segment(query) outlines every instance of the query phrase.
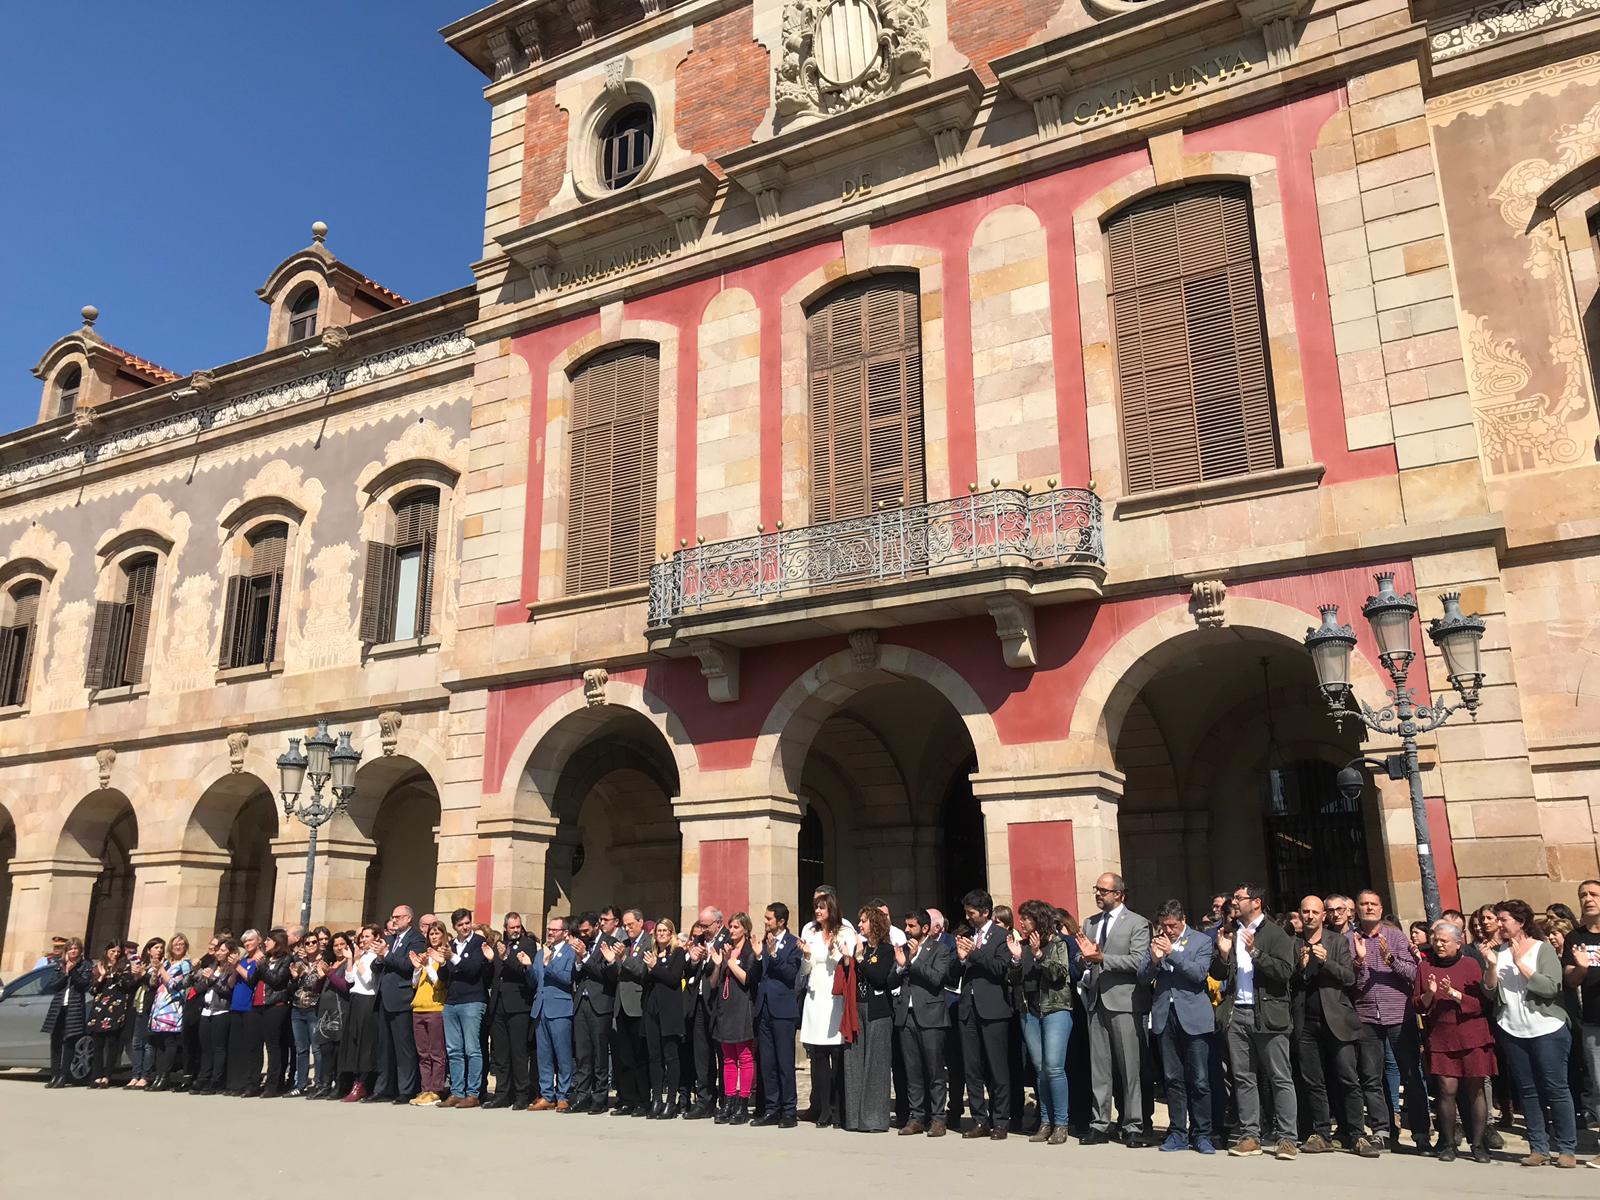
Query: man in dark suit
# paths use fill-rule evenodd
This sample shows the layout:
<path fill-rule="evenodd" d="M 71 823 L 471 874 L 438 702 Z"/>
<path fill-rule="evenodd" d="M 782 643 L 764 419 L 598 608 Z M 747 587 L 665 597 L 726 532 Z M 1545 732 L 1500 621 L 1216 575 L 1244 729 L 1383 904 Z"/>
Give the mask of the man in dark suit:
<path fill-rule="evenodd" d="M 386 954 L 374 961 L 379 974 L 380 1058 L 373 1100 L 389 1099 L 398 1104 L 408 1103 L 418 1090 L 418 1062 L 414 1042 L 412 1004 L 414 995 L 412 953 L 425 954 L 427 945 L 420 932 L 413 927 L 414 914 L 410 905 L 396 905 L 390 920 Z"/>
<path fill-rule="evenodd" d="M 1327 1075 L 1331 1071 L 1336 1080 L 1342 1111 L 1342 1131 L 1358 1156 L 1377 1158 L 1381 1150 L 1366 1137 L 1357 1050 L 1364 1028 L 1345 989 L 1354 985 L 1355 971 L 1347 938 L 1327 927 L 1324 902 L 1314 894 L 1301 900 L 1302 933 L 1295 943 L 1295 964 L 1291 1000 L 1300 1079 L 1312 1131 L 1300 1148 L 1305 1153 L 1332 1152 L 1335 1148 Z"/>
<path fill-rule="evenodd" d="M 504 942 L 495 966 L 489 1004 L 491 1074 L 495 1083 L 495 1095 L 484 1104 L 485 1108 L 524 1107 L 531 1101 L 530 1042 L 530 1013 L 534 991 L 525 970 L 516 959 L 519 952 L 535 953 L 538 949 L 538 939 L 528 933 L 518 912 L 508 912 L 504 919 Z"/>
<path fill-rule="evenodd" d="M 927 911 L 931 922 L 928 936 L 937 940 L 946 947 L 949 968 L 944 991 L 948 1023 L 945 1030 L 944 1049 L 945 1071 L 948 1083 L 947 1094 L 946 1124 L 950 1128 L 960 1129 L 965 1093 L 965 1074 L 962 1052 L 959 1016 L 960 980 L 955 968 L 957 963 L 955 937 L 949 930 L 943 912 L 930 907 Z"/>
<path fill-rule="evenodd" d="M 799 1006 L 795 986 L 801 967 L 802 955 L 799 942 L 788 929 L 789 911 L 783 902 L 775 902 L 764 911 L 765 935 L 757 968 L 759 973 L 755 1004 L 755 1028 L 765 1110 L 751 1124 L 795 1128 L 797 1121 L 795 1062 L 795 1037 L 799 1019 Z"/>
<path fill-rule="evenodd" d="M 609 978 L 602 945 L 615 945 L 615 940 L 602 933 L 595 912 L 586 912 L 577 919 L 577 934 L 582 947 L 575 975 L 575 1011 L 573 1020 L 574 1064 L 571 1112 L 601 1113 L 607 1110 L 609 1097 L 609 1044 L 615 1009 L 616 984 Z"/>
<path fill-rule="evenodd" d="M 1214 948 L 1210 937 L 1189 927 L 1184 908 L 1178 900 L 1168 900 L 1157 912 L 1158 933 L 1150 940 L 1149 957 L 1140 979 L 1155 982 L 1150 1011 L 1150 1030 L 1161 1051 L 1170 1121 L 1169 1132 L 1160 1149 L 1169 1152 L 1191 1149 L 1207 1155 L 1216 1153 L 1211 1138 L 1210 1058 L 1216 1018 L 1206 986 Z"/>
<path fill-rule="evenodd" d="M 690 1089 L 695 1101 L 685 1114 L 685 1119 L 708 1119 L 715 1113 L 720 1080 L 719 1046 L 712 1034 L 714 995 L 709 947 L 714 943 L 720 947 L 728 941 L 723 931 L 724 918 L 721 908 L 708 906 L 701 909 L 686 950 L 684 994 L 685 1018 L 685 1052 L 689 1053 L 693 1076 Z"/>
<path fill-rule="evenodd" d="M 1240 1131 L 1228 1154 L 1235 1156 L 1259 1156 L 1265 1147 L 1279 1159 L 1288 1160 L 1297 1157 L 1297 1097 L 1291 1064 L 1292 1017 L 1289 990 L 1296 956 L 1293 938 L 1265 915 L 1262 885 L 1245 883 L 1234 889 L 1232 919 L 1217 931 L 1210 976 L 1223 984 L 1223 997 L 1217 1011 L 1218 1028 L 1226 1031 Z M 1260 1090 L 1270 1089 L 1274 1130 L 1268 1137 L 1262 1127 Z"/>
<path fill-rule="evenodd" d="M 650 1110 L 645 1073 L 648 1064 L 643 1045 L 643 995 L 646 970 L 642 956 L 649 947 L 642 912 L 634 907 L 623 913 L 622 922 L 625 938 L 601 949 L 607 964 L 607 978 L 614 984 L 616 1000 L 611 1050 L 616 1079 L 617 1103 L 613 1110 L 614 1115 L 646 1117 Z"/>
<path fill-rule="evenodd" d="M 901 980 L 893 1017 L 905 1064 L 909 1114 L 899 1136 L 923 1134 L 938 1137 L 946 1134 L 945 1114 L 947 1105 L 944 1045 L 951 1014 L 945 1000 L 945 985 L 950 973 L 952 951 L 932 933 L 928 911 L 919 909 L 903 918 L 907 943 L 894 951 Z"/>
<path fill-rule="evenodd" d="M 1006 930 L 992 920 L 992 899 L 986 891 L 973 890 L 963 898 L 963 907 L 972 935 L 957 937 L 955 972 L 961 977 L 958 1011 L 968 1096 L 975 1124 L 961 1135 L 967 1139 L 989 1137 L 996 1141 L 1006 1139 L 1011 1115 L 1009 1045 L 1009 1026 L 1014 1016 L 1007 976 L 1012 959 L 1006 945 Z"/>

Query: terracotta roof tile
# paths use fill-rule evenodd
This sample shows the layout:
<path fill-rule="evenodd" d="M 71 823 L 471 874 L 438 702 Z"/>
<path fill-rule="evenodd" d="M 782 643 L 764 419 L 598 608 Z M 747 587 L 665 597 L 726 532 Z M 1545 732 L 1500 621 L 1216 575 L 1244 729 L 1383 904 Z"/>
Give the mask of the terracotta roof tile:
<path fill-rule="evenodd" d="M 391 301 L 397 306 L 407 305 L 411 302 L 397 293 L 355 270 L 347 264 L 340 264 L 357 276 L 363 285 L 382 297 Z"/>
<path fill-rule="evenodd" d="M 134 373 L 158 383 L 169 383 L 182 379 L 181 375 L 141 357 L 107 343 L 105 348 L 121 357 L 128 368 Z"/>

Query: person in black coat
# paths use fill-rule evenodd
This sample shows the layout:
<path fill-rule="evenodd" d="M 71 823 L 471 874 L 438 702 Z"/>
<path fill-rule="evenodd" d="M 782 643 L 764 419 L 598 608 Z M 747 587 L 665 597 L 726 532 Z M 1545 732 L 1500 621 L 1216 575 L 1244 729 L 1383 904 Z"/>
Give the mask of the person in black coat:
<path fill-rule="evenodd" d="M 504 917 L 502 951 L 493 969 L 489 992 L 490 1072 L 494 1081 L 494 1096 L 483 1104 L 485 1108 L 526 1108 L 532 1098 L 530 1046 L 530 1014 L 535 989 L 517 959 L 519 951 L 534 955 L 539 953 L 539 940 L 525 929 L 520 913 L 508 912 Z"/>
<path fill-rule="evenodd" d="M 670 919 L 663 917 L 655 924 L 651 948 L 641 956 L 646 971 L 643 1010 L 651 1093 L 649 1119 L 675 1119 L 679 1114 L 680 1053 L 685 1031 L 684 994 L 686 959 L 685 951 L 676 944 L 676 927 Z"/>
<path fill-rule="evenodd" d="M 934 932 L 928 910 L 916 910 L 905 917 L 906 945 L 894 950 L 901 981 L 895 1008 L 895 1022 L 905 1062 L 909 1105 L 907 1122 L 901 1128 L 902 1137 L 925 1133 L 936 1137 L 945 1135 L 947 1106 L 945 1051 L 947 1031 L 953 1020 L 945 999 L 945 983 L 949 976 L 953 952 Z"/>
<path fill-rule="evenodd" d="M 795 1059 L 795 1037 L 799 1021 L 799 1002 L 794 988 L 802 966 L 803 957 L 799 941 L 788 929 L 789 909 L 781 902 L 774 902 L 765 909 L 765 935 L 757 967 L 758 977 L 755 1010 L 755 1027 L 764 1111 L 751 1124 L 794 1128 L 797 1123 Z"/>
<path fill-rule="evenodd" d="M 265 1051 L 266 1069 L 261 1095 L 267 1099 L 281 1095 L 284 1057 L 282 1047 L 283 1033 L 288 1021 L 291 978 L 291 962 L 287 932 L 280 927 L 268 932 L 263 941 L 263 958 L 256 974 L 262 1002 L 260 1009 L 260 1030 L 261 1044 Z"/>
<path fill-rule="evenodd" d="M 426 954 L 427 941 L 413 923 L 415 914 L 409 905 L 395 905 L 375 967 L 379 996 L 377 1008 L 380 1018 L 379 1068 L 372 1100 L 390 1100 L 396 1103 L 407 1102 L 417 1093 L 419 1085 L 419 1066 L 415 1048 L 412 1007 L 414 993 L 412 953 Z"/>
<path fill-rule="evenodd" d="M 961 981 L 958 1014 L 969 1101 L 975 1124 L 962 1135 L 966 1138 L 990 1137 L 1000 1141 L 1006 1137 L 1011 1117 L 1009 1031 L 1014 1016 L 1008 976 L 1012 960 L 1006 945 L 1007 933 L 993 918 L 993 903 L 987 891 L 975 890 L 964 896 L 963 907 L 973 934 L 957 938 L 957 960 L 954 969 Z"/>
<path fill-rule="evenodd" d="M 615 946 L 615 939 L 602 931 L 599 917 L 593 912 L 585 912 L 577 919 L 577 935 L 583 946 L 574 974 L 574 996 L 575 1008 L 573 1020 L 574 1062 L 571 1104 L 568 1112 L 606 1112 L 609 1100 L 609 1043 L 616 999 L 616 979 L 608 970 L 604 949 Z"/>
<path fill-rule="evenodd" d="M 73 1043 L 86 1032 L 87 995 L 93 980 L 93 966 L 85 957 L 81 939 L 71 938 L 66 944 L 62 957 L 55 965 L 55 976 L 45 983 L 45 990 L 54 993 L 40 1031 L 50 1035 L 51 1078 L 47 1086 L 51 1088 L 67 1087 L 70 1082 L 70 1059 Z"/>

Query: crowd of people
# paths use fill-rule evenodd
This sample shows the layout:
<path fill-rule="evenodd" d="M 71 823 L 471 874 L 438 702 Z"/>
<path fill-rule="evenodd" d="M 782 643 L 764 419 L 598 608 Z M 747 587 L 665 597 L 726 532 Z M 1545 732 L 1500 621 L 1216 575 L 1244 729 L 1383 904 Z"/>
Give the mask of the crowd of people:
<path fill-rule="evenodd" d="M 1094 886 L 1097 911 L 1081 926 L 1070 912 L 1034 898 L 1013 909 L 970 891 L 954 928 L 938 910 L 916 909 L 893 922 L 888 904 L 870 898 L 847 920 L 831 886 L 816 891 L 810 920 L 794 933 L 786 904 L 771 903 L 758 918 L 705 907 L 688 931 L 632 907 L 551 917 L 541 938 L 511 912 L 496 931 L 460 908 L 445 922 L 400 904 L 382 927 L 219 931 L 199 955 L 184 936 L 104 946 L 91 961 L 79 939 L 59 939 L 38 965 L 51 968 L 51 1089 L 68 1085 L 67 1047 L 88 1032 L 95 1051 L 89 1086 L 108 1087 L 125 1040 L 133 1066 L 125 1089 L 675 1119 L 793 1128 L 801 1120 L 858 1131 L 1003 1140 L 1015 1131 L 1044 1144 L 1120 1142 L 1124 1147 L 1283 1158 L 1345 1149 L 1370 1159 L 1393 1149 L 1488 1163 L 1518 1110 L 1530 1145 L 1522 1164 L 1576 1167 L 1577 1126 L 1600 1108 L 1600 880 L 1580 885 L 1578 915 L 1559 903 L 1538 914 L 1516 899 L 1400 929 L 1376 894 L 1309 896 L 1275 920 L 1255 883 L 1217 894 L 1199 921 L 1170 899 L 1149 919 L 1127 908 L 1123 879 L 1107 873 Z M 808 1063 L 809 1106 L 797 1104 L 797 1041 Z M 1168 1132 L 1152 1131 L 1157 1093 L 1166 1097 Z M 1031 1081 L 1034 1119 L 1023 1125 Z"/>

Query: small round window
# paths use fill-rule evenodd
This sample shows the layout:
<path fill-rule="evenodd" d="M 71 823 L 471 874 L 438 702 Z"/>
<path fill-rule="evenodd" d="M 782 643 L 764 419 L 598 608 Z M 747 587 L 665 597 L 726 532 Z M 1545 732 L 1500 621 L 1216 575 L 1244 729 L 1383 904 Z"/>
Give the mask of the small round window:
<path fill-rule="evenodd" d="M 600 178 L 606 188 L 613 190 L 627 186 L 639 176 L 649 162 L 655 134 L 653 110 L 645 103 L 633 103 L 619 110 L 604 124 L 600 139 Z"/>

